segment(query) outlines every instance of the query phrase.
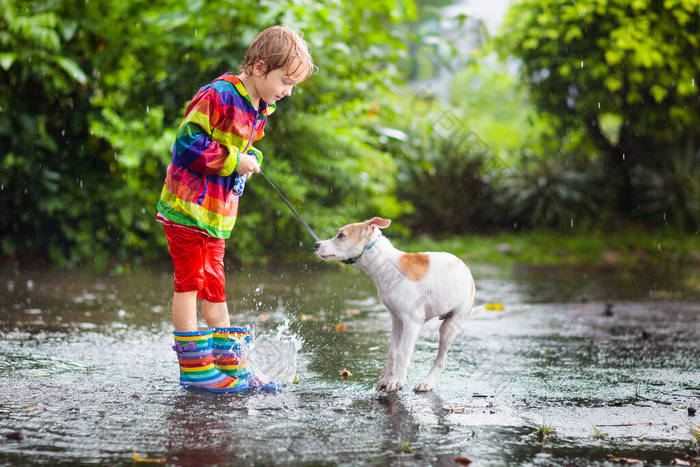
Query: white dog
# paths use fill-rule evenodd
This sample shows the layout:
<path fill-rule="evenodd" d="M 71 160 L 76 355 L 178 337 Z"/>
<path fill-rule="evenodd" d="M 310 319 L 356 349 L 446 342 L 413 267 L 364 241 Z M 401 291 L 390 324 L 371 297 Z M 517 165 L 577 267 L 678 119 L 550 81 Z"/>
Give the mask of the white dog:
<path fill-rule="evenodd" d="M 392 332 L 387 363 L 376 386 L 376 390 L 397 391 L 405 386 L 408 368 L 419 332 L 424 323 L 436 317 L 441 318 L 439 352 L 427 377 L 414 388 L 417 392 L 431 390 L 444 366 L 448 349 L 473 307 L 475 296 L 475 285 L 469 269 L 461 260 L 452 254 L 439 252 L 419 253 L 406 253 L 394 248 L 380 230 L 390 226 L 391 220 L 376 217 L 361 223 L 354 223 L 342 227 L 334 238 L 316 243 L 316 255 L 325 260 L 336 260 L 357 266 L 368 274 L 376 284 L 380 299 L 392 315 Z"/>

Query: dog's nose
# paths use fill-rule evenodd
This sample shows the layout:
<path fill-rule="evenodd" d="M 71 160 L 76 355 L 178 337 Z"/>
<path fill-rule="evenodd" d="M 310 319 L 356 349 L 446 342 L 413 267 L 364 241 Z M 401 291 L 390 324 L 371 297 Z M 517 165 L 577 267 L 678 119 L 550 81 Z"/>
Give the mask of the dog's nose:
<path fill-rule="evenodd" d="M 316 242 L 314 245 L 315 249 L 318 249 L 319 248 L 321 244 L 320 242 Z"/>

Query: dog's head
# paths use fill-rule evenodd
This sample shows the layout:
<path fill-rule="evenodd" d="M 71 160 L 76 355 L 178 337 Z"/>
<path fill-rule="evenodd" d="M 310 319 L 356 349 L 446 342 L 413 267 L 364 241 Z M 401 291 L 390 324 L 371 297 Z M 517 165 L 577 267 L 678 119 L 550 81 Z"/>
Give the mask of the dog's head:
<path fill-rule="evenodd" d="M 349 224 L 340 228 L 337 235 L 331 239 L 319 241 L 315 244 L 317 257 L 329 261 L 333 260 L 342 261 L 346 261 L 350 259 L 359 257 L 370 244 L 378 237 L 377 233 L 379 229 L 384 229 L 390 225 L 391 220 L 378 217 L 374 217 L 363 222 Z"/>

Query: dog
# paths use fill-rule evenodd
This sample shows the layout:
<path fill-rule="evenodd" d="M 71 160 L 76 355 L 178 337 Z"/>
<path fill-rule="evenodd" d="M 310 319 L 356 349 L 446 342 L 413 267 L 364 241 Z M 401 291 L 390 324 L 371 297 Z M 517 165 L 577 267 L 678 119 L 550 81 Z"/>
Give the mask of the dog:
<path fill-rule="evenodd" d="M 407 373 L 419 332 L 424 323 L 436 317 L 441 320 L 438 354 L 427 377 L 413 388 L 417 392 L 431 391 L 445 365 L 447 352 L 453 340 L 462 329 L 475 301 L 475 284 L 470 271 L 464 262 L 452 254 L 443 252 L 407 253 L 394 248 L 391 243 L 381 232 L 390 225 L 392 220 L 374 217 L 363 222 L 349 224 L 341 227 L 335 237 L 317 242 L 315 246 L 317 257 L 327 261 L 339 261 L 346 264 L 352 264 L 364 271 L 371 277 L 377 287 L 379 298 L 392 315 L 392 331 L 387 362 L 376 385 L 376 391 L 397 392 L 405 386 Z"/>

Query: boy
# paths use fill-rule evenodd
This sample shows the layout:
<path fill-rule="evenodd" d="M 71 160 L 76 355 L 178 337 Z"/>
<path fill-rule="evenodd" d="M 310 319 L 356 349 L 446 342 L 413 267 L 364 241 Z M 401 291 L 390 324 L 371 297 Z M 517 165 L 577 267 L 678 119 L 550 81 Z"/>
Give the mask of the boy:
<path fill-rule="evenodd" d="M 263 136 L 267 117 L 275 110 L 276 102 L 292 93 L 293 87 L 307 79 L 313 72 L 314 66 L 305 42 L 296 32 L 286 27 L 273 26 L 260 33 L 250 46 L 239 74 L 226 73 L 200 89 L 186 109 L 185 118 L 178 130 L 158 207 L 157 220 L 163 223 L 174 267 L 174 289 L 172 309 L 176 346 L 181 369 L 181 384 L 216 391 L 235 391 L 247 389 L 248 384 L 242 376 L 242 359 L 229 353 L 212 354 L 212 346 L 230 349 L 232 345 L 230 324 L 225 296 L 223 259 L 226 239 L 230 236 L 236 218 L 238 203 L 248 177 L 259 172 L 263 156 L 252 144 Z M 208 326 L 217 330 L 197 331 L 197 298 L 202 298 L 202 314 Z"/>

